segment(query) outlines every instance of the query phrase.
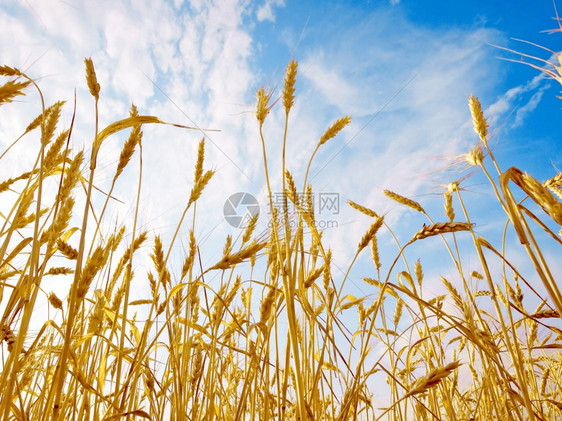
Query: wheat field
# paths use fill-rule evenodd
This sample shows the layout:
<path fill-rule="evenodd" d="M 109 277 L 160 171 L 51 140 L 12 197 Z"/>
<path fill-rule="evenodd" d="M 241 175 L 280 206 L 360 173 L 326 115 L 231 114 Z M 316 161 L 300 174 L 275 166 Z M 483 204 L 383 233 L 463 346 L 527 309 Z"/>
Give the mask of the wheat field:
<path fill-rule="evenodd" d="M 562 243 L 562 173 L 542 182 L 519 169 L 497 161 L 489 144 L 489 126 L 478 98 L 470 95 L 466 112 L 474 127 L 474 147 L 458 159 L 487 178 L 497 206 L 505 212 L 505 230 L 512 232 L 525 260 L 512 260 L 505 254 L 508 238 L 482 238 L 465 206 L 463 180 L 451 180 L 440 198 L 446 217 L 433 218 L 420 203 L 388 189 L 383 194 L 419 215 L 419 228 L 406 237 L 397 234 L 381 213 L 362 204 L 361 197 L 347 204 L 371 225 L 358 242 L 344 246 L 354 252 L 345 276 L 333 270 L 332 251 L 317 226 L 308 176 L 315 154 L 350 124 L 349 115 L 336 120 L 319 139 L 302 179 L 294 179 L 290 156 L 269 157 L 264 132 L 271 107 L 283 107 L 286 118 L 283 145 L 291 140 L 286 132 L 294 102 L 298 62 L 289 62 L 279 99 L 267 88 L 257 90 L 255 115 L 269 200 L 275 190 L 269 170 L 273 160 L 280 159 L 283 200 L 277 207 L 271 200 L 270 231 L 257 233 L 258 218 L 251 219 L 238 238 L 226 237 L 220 260 L 203 268 L 195 223 L 199 199 L 211 189 L 215 172 L 205 160 L 205 138 L 199 142 L 192 188 L 173 234 L 169 239 L 140 228 L 141 207 L 133 202 L 132 226 L 117 224 L 111 233 L 101 227 L 115 202 L 111 196 L 131 161 L 142 152 L 143 126 L 169 124 L 157 117 L 145 115 L 133 105 L 128 114 L 109 124 L 99 122 L 98 105 L 104 98 L 92 59 L 85 59 L 85 78 L 95 111 L 95 132 L 86 150 L 73 150 L 73 127 L 59 127 L 63 102 L 50 103 L 40 95 L 42 111 L 12 143 L 29 136 L 36 140 L 37 152 L 34 165 L 19 175 L 0 181 L 0 193 L 10 212 L 1 215 L 0 248 L 1 355 L 0 418 L 6 420 L 271 420 L 549 420 L 562 419 L 562 297 L 557 276 L 544 252 L 546 246 L 558 254 Z M 458 282 L 439 278 L 447 294 L 427 297 L 423 261 L 409 258 L 430 241 L 435 241 L 457 271 Z M 0 113 L 31 89 L 41 93 L 41 84 L 15 67 L 1 66 Z M 111 179 L 104 186 L 94 183 L 98 154 L 112 134 L 128 132 Z M 348 276 L 361 254 L 370 254 L 374 270 L 361 277 L 369 296 L 353 296 Z M 378 239 L 384 233 L 392 237 L 396 245 L 391 261 L 383 261 Z M 70 283 L 68 296 L 58 296 L 49 289 L 54 278 Z M 179 240 L 186 244 L 181 266 L 172 265 L 172 249 Z M 38 330 L 30 328 L 34 316 L 46 301 L 49 313 Z M 468 243 L 477 259 L 477 267 L 467 263 L 460 243 Z M 562 54 L 547 75 L 562 83 Z M 144 299 L 133 298 L 132 290 L 141 280 L 147 283 Z M 145 256 L 151 262 L 147 273 L 137 264 Z M 92 200 L 93 190 L 104 192 L 102 202 Z M 206 279 L 218 273 L 218 287 Z M 6 151 L 2 151 L 2 165 L 7 165 Z"/>

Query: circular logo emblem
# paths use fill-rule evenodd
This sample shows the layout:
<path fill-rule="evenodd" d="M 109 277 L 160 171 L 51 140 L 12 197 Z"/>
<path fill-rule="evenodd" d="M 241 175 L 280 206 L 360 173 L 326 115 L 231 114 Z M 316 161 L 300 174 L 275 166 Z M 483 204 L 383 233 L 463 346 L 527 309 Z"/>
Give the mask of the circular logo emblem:
<path fill-rule="evenodd" d="M 257 199 L 249 193 L 243 192 L 239 192 L 234 194 L 233 194 L 226 199 L 223 209 L 223 214 L 226 221 L 233 227 L 242 229 L 246 227 L 252 217 L 259 215 L 260 208 Z"/>

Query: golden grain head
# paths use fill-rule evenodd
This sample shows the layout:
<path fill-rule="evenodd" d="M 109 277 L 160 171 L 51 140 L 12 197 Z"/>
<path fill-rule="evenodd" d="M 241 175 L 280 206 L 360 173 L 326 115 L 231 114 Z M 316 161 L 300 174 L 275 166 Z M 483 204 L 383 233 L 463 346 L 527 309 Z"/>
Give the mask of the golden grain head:
<path fill-rule="evenodd" d="M 124 169 L 128 164 L 130 160 L 134 153 L 136 146 L 140 143 L 142 139 L 143 133 L 141 129 L 141 124 L 133 127 L 129 137 L 125 143 L 122 150 L 120 154 L 119 160 L 116 172 L 114 176 L 115 181 L 122 173 Z"/>
<path fill-rule="evenodd" d="M 478 135 L 483 143 L 487 146 L 488 124 L 483 114 L 480 102 L 477 98 L 471 95 L 469 98 L 469 107 L 471 112 L 474 130 Z"/>
<path fill-rule="evenodd" d="M 421 263 L 422 262 L 418 259 L 415 263 L 415 272 L 417 281 L 419 286 L 421 287 L 423 280 L 423 271 Z"/>
<path fill-rule="evenodd" d="M 382 265 L 380 259 L 379 251 L 378 246 L 378 242 L 376 236 L 377 235 L 374 235 L 371 240 L 371 256 L 377 270 L 381 270 L 380 269 Z"/>
<path fill-rule="evenodd" d="M 370 227 L 361 240 L 358 245 L 358 252 L 364 249 L 369 243 L 376 234 L 381 227 L 384 221 L 384 217 L 380 217 L 375 220 L 376 221 L 372 223 Z"/>
<path fill-rule="evenodd" d="M 296 81 L 297 69 L 298 64 L 295 60 L 291 60 L 288 65 L 286 70 L 285 77 L 284 89 L 282 94 L 284 107 L 287 115 L 294 104 L 294 94 L 295 90 L 294 86 Z"/>
<path fill-rule="evenodd" d="M 269 105 L 269 101 L 271 97 L 271 92 L 267 94 L 264 87 L 260 87 L 256 93 L 257 102 L 256 109 L 256 118 L 260 124 L 260 126 L 264 124 L 265 119 L 271 108 L 272 107 L 267 105 Z"/>
<path fill-rule="evenodd" d="M 326 290 L 327 291 L 330 285 L 331 276 L 330 265 L 331 265 L 332 253 L 330 249 L 329 249 L 326 254 L 326 259 L 323 266 L 324 267 L 323 276 L 323 284 L 324 290 Z"/>
<path fill-rule="evenodd" d="M 23 74 L 22 73 L 19 69 L 5 65 L 0 65 L 0 76 L 6 76 L 10 77 L 13 76 L 20 76 Z"/>
<path fill-rule="evenodd" d="M 419 203 L 415 201 L 400 195 L 396 193 L 386 189 L 382 191 L 386 196 L 399 203 L 409 207 L 421 213 L 425 213 L 424 209 L 422 207 Z"/>
<path fill-rule="evenodd" d="M 203 138 L 199 143 L 198 148 L 194 179 L 196 183 L 200 180 L 203 174 L 203 166 L 205 151 L 205 139 Z"/>
<path fill-rule="evenodd" d="M 22 82 L 9 81 L 3 85 L 0 85 L 0 105 L 3 103 L 8 103 L 12 102 L 15 97 L 25 95 L 25 90 L 31 83 L 30 81 Z"/>
<path fill-rule="evenodd" d="M 470 231 L 474 225 L 470 223 L 460 222 L 447 222 L 445 223 L 438 223 L 427 226 L 424 224 L 423 228 L 417 232 L 414 236 L 412 241 L 416 240 L 420 240 L 429 237 L 445 233 L 453 232 L 466 231 Z"/>
<path fill-rule="evenodd" d="M 50 294 L 49 292 L 48 299 L 49 303 L 56 309 L 62 310 L 62 302 L 52 291 Z"/>
<path fill-rule="evenodd" d="M 204 189 L 215 173 L 215 170 L 208 170 L 197 180 L 190 194 L 188 205 L 189 206 L 197 201 L 200 197 Z"/>
<path fill-rule="evenodd" d="M 87 58 L 84 60 L 86 69 L 86 78 L 88 87 L 91 94 L 94 98 L 99 99 L 99 93 L 101 88 L 98 82 L 97 78 L 92 59 L 91 58 Z"/>
<path fill-rule="evenodd" d="M 309 289 L 320 276 L 324 271 L 324 266 L 320 266 L 322 267 L 317 268 L 312 272 L 308 275 L 304 283 L 304 287 Z"/>
<path fill-rule="evenodd" d="M 244 244 L 250 241 L 252 235 L 256 227 L 259 216 L 259 214 L 254 214 L 256 215 L 252 215 L 252 216 L 248 222 L 246 227 L 242 236 L 242 243 Z"/>
<path fill-rule="evenodd" d="M 275 298 L 276 294 L 276 290 L 274 288 L 270 288 L 266 297 L 262 300 L 260 310 L 260 323 L 267 323 L 268 319 L 269 319 Z"/>
<path fill-rule="evenodd" d="M 357 203 L 350 200 L 348 200 L 348 202 L 349 206 L 368 216 L 372 217 L 377 218 L 379 217 L 377 213 L 374 211 L 368 208 L 358 204 Z"/>
<path fill-rule="evenodd" d="M 301 206 L 295 182 L 289 170 L 286 170 L 285 175 L 285 177 L 287 182 L 288 190 L 286 193 L 288 197 L 293 203 L 297 208 Z"/>
<path fill-rule="evenodd" d="M 344 128 L 351 122 L 351 116 L 346 116 L 339 119 L 329 127 L 326 131 L 321 137 L 319 141 L 318 146 L 322 145 L 334 137 Z"/>
<path fill-rule="evenodd" d="M 444 206 L 446 214 L 449 219 L 450 222 L 454 222 L 453 221 L 455 217 L 455 214 L 452 203 L 452 194 L 448 192 L 444 193 L 445 198 L 445 202 Z"/>
<path fill-rule="evenodd" d="M 406 397 L 421 393 L 422 393 L 439 384 L 443 379 L 447 377 L 461 365 L 457 360 L 444 366 L 438 367 L 430 371 L 427 375 L 417 379 L 411 387 L 406 395 Z"/>
<path fill-rule="evenodd" d="M 478 143 L 471 151 L 464 155 L 464 157 L 467 163 L 471 166 L 481 166 L 483 162 L 484 158 L 484 154 L 480 143 Z"/>
<path fill-rule="evenodd" d="M 404 302 L 402 299 L 398 299 L 397 302 L 393 318 L 393 323 L 395 327 L 398 326 L 399 323 L 402 316 L 402 312 L 404 304 Z"/>

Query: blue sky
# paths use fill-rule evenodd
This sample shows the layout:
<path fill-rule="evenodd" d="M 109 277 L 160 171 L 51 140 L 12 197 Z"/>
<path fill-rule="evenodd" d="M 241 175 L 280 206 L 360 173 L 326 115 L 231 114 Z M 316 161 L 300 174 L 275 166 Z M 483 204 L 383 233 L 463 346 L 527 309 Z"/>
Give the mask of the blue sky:
<path fill-rule="evenodd" d="M 289 124 L 289 168 L 300 183 L 310 154 L 324 130 L 336 119 L 349 114 L 354 119 L 347 129 L 321 149 L 311 171 L 314 192 L 339 194 L 341 211 L 329 216 L 339 226 L 326 232 L 338 263 L 347 263 L 370 222 L 344 206 L 348 198 L 387 215 L 388 221 L 405 228 L 404 241 L 425 222 L 386 199 L 381 192 L 386 188 L 417 200 L 435 212 L 435 220 L 443 220 L 442 201 L 443 184 L 465 175 L 460 169 L 444 170 L 456 155 L 468 152 L 478 140 L 472 132 L 467 100 L 470 93 L 480 98 L 490 123 L 491 143 L 503 169 L 515 165 L 542 180 L 553 176 L 561 166 L 560 87 L 529 67 L 497 58 L 519 58 L 492 45 L 510 48 L 549 59 L 549 53 L 510 39 L 519 37 L 557 50 L 561 34 L 548 35 L 540 31 L 555 28 L 553 3 L 549 0 L 504 2 L 346 1 L 221 0 L 217 1 L 104 1 L 52 0 L 0 1 L 0 36 L 4 41 L 0 54 L 1 63 L 19 68 L 38 79 L 49 104 L 61 98 L 71 101 L 77 89 L 77 124 L 73 142 L 76 149 L 89 145 L 93 132 L 93 102 L 84 83 L 83 57 L 93 57 L 101 87 L 100 120 L 106 124 L 127 115 L 131 101 L 138 105 L 141 113 L 155 115 L 169 122 L 221 129 L 207 135 L 206 164 L 218 171 L 202 199 L 197 226 L 199 239 L 208 249 L 206 265 L 215 262 L 225 235 L 238 233 L 222 219 L 223 204 L 229 195 L 243 190 L 256 196 L 266 208 L 261 152 L 254 115 L 254 93 L 262 85 L 276 88 L 275 95 L 281 93 L 284 69 L 291 56 L 299 62 L 295 105 Z M 142 225 L 164 235 L 171 234 L 191 187 L 196 149 L 201 133 L 166 127 L 145 127 Z M 3 110 L 0 116 L 1 148 L 7 147 L 38 112 L 35 93 Z M 475 212 L 485 212 L 482 234 L 503 227 L 504 215 L 486 208 L 492 197 L 484 179 L 477 174 L 465 182 Z M 283 112 L 277 105 L 266 120 L 265 131 L 274 188 L 278 191 Z M 22 143 L 3 161 L 0 171 L 2 179 L 16 175 L 33 162 L 32 143 Z M 101 184 L 112 176 L 123 137 L 105 143 L 97 180 Z M 115 195 L 131 205 L 138 161 L 134 161 Z M 132 205 L 122 207 L 106 220 L 109 227 L 117 217 L 130 224 Z M 63 118 L 68 126 L 72 107 L 70 103 Z"/>

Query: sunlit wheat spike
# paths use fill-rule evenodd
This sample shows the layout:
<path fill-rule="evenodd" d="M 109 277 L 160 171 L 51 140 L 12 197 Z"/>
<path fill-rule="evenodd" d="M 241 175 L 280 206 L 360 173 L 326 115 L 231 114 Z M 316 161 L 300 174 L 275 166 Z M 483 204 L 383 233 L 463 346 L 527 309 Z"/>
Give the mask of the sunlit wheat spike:
<path fill-rule="evenodd" d="M 265 119 L 271 108 L 272 107 L 268 107 L 270 98 L 271 98 L 271 93 L 266 94 L 264 87 L 260 87 L 256 93 L 257 102 L 256 107 L 256 118 L 260 124 L 260 126 L 264 124 Z"/>
<path fill-rule="evenodd" d="M 423 228 L 416 233 L 411 241 L 420 240 L 429 237 L 445 233 L 463 231 L 470 231 L 473 225 L 472 223 L 460 222 L 446 222 L 444 223 L 438 223 L 431 225 L 427 226 L 424 224 Z"/>
<path fill-rule="evenodd" d="M 45 109 L 45 111 L 37 116 L 26 128 L 24 133 L 27 133 L 33 130 L 39 126 L 43 120 L 43 118 L 48 119 L 50 114 L 56 109 L 61 107 L 65 102 L 66 101 L 57 101 L 57 102 Z"/>
<path fill-rule="evenodd" d="M 323 266 L 324 267 L 323 276 L 323 286 L 326 291 L 328 290 L 330 283 L 331 277 L 331 273 L 330 269 L 332 254 L 331 250 L 329 249 L 326 254 L 326 259 Z"/>
<path fill-rule="evenodd" d="M 317 268 L 311 273 L 309 274 L 304 283 L 304 287 L 307 288 L 311 287 L 324 271 L 325 267 L 321 266 L 322 267 Z"/>
<path fill-rule="evenodd" d="M 487 145 L 488 128 L 488 124 L 483 114 L 481 106 L 479 99 L 470 94 L 469 101 L 469 106 L 471 113 L 473 124 L 474 131 L 477 133 L 484 145 Z"/>
<path fill-rule="evenodd" d="M 294 203 L 297 208 L 301 205 L 296 187 L 296 185 L 292 176 L 288 169 L 287 171 L 286 169 L 285 176 L 288 187 L 288 198 Z"/>
<path fill-rule="evenodd" d="M 77 290 L 77 296 L 80 301 L 85 297 L 88 290 L 95 276 L 101 268 L 103 268 L 107 260 L 108 254 L 108 247 L 98 246 L 91 256 L 89 256 L 82 272 L 79 282 Z"/>
<path fill-rule="evenodd" d="M 562 203 L 555 198 L 553 194 L 534 178 L 527 173 L 523 173 L 522 180 L 526 188 L 520 185 L 522 189 L 532 196 L 532 197 L 546 213 L 550 215 L 552 219 L 560 225 L 562 225 Z M 518 186 L 518 177 L 514 178 L 514 180 Z"/>
<path fill-rule="evenodd" d="M 59 134 L 45 155 L 44 162 L 45 169 L 47 173 L 50 173 L 53 169 L 55 167 L 61 163 L 65 157 L 66 154 L 62 154 L 60 153 L 69 135 L 69 131 L 65 130 Z"/>
<path fill-rule="evenodd" d="M 204 153 L 205 139 L 203 138 L 199 143 L 198 148 L 197 159 L 195 167 L 194 179 L 196 183 L 200 180 L 203 174 Z"/>
<path fill-rule="evenodd" d="M 453 221 L 455 217 L 455 214 L 452 203 L 452 193 L 448 192 L 444 193 L 445 198 L 445 202 L 444 206 L 446 214 L 449 219 L 450 222 L 454 222 Z"/>
<path fill-rule="evenodd" d="M 53 105 L 49 114 L 47 114 L 42 127 L 41 140 L 42 144 L 45 145 L 49 143 L 54 135 L 57 125 L 61 115 L 62 107 L 64 103 L 59 101 Z"/>
<path fill-rule="evenodd" d="M 181 278 L 183 279 L 188 273 L 191 268 L 192 268 L 195 257 L 196 249 L 196 241 L 195 236 L 193 230 L 190 230 L 189 235 L 189 249 L 188 254 L 183 264 Z"/>
<path fill-rule="evenodd" d="M 552 193 L 533 177 L 528 174 L 523 172 L 517 168 L 511 167 L 500 176 L 500 185 L 504 191 L 508 189 L 507 183 L 511 180 L 534 200 L 554 221 L 560 225 L 562 225 L 562 203 L 556 199 Z M 521 224 L 513 221 L 518 234 L 522 232 Z M 524 239 L 524 234 L 522 236 Z"/>
<path fill-rule="evenodd" d="M 399 325 L 398 324 L 401 318 L 402 314 L 403 306 L 404 306 L 404 302 L 402 299 L 398 299 L 397 302 L 393 318 L 393 322 L 395 327 Z"/>
<path fill-rule="evenodd" d="M 463 307 L 463 302 L 462 298 L 452 283 L 445 278 L 441 276 L 441 280 L 444 285 L 450 294 L 458 308 L 462 309 Z"/>
<path fill-rule="evenodd" d="M 191 192 L 190 197 L 188 203 L 188 207 L 199 199 L 204 189 L 216 171 L 212 170 L 209 170 L 205 172 L 195 184 Z"/>
<path fill-rule="evenodd" d="M 560 316 L 557 310 L 546 309 L 535 313 L 530 316 L 533 318 L 539 319 L 544 318 L 559 318 Z"/>
<path fill-rule="evenodd" d="M 545 394 L 546 389 L 548 380 L 550 375 L 550 367 L 548 367 L 543 373 L 541 377 L 540 386 L 540 396 L 544 396 Z"/>
<path fill-rule="evenodd" d="M 438 367 L 430 371 L 427 375 L 416 380 L 411 386 L 405 396 L 405 398 L 416 394 L 422 393 L 439 384 L 442 380 L 448 376 L 461 365 L 457 360 L 442 367 Z"/>
<path fill-rule="evenodd" d="M 343 311 L 360 304 L 364 301 L 366 297 L 361 297 L 357 298 L 353 296 L 348 296 L 344 297 L 349 299 L 348 300 L 347 302 L 342 302 L 340 305 L 339 311 Z"/>
<path fill-rule="evenodd" d="M 76 259 L 78 255 L 78 251 L 71 246 L 66 242 L 59 238 L 59 239 L 56 240 L 57 248 L 64 256 L 71 260 L 76 260 Z"/>
<path fill-rule="evenodd" d="M 361 205 L 357 204 L 357 203 L 350 200 L 348 200 L 348 202 L 349 206 L 368 216 L 377 218 L 379 217 L 377 213 L 370 209 Z"/>
<path fill-rule="evenodd" d="M 161 241 L 160 236 L 156 236 L 154 244 L 153 252 L 150 256 L 154 264 L 157 271 L 158 277 L 160 284 L 164 286 L 169 285 L 170 281 L 170 274 L 165 266 L 163 246 Z"/>
<path fill-rule="evenodd" d="M 129 162 L 134 153 L 136 146 L 140 143 L 142 139 L 143 133 L 141 129 L 141 125 L 137 125 L 132 128 L 130 135 L 125 143 L 120 155 L 116 173 L 114 176 L 114 181 L 119 177 Z M 133 103 L 130 113 L 130 117 L 138 117 L 138 112 L 136 107 Z"/>
<path fill-rule="evenodd" d="M 66 172 L 66 175 L 57 196 L 57 201 L 64 201 L 68 198 L 80 179 L 81 172 L 80 167 L 83 161 L 83 151 L 79 151 L 76 155 L 72 161 Z"/>
<path fill-rule="evenodd" d="M 260 322 L 265 323 L 268 321 L 276 294 L 276 290 L 274 288 L 270 288 L 266 297 L 262 300 L 260 308 Z"/>
<path fill-rule="evenodd" d="M 381 270 L 380 269 L 382 265 L 381 264 L 378 246 L 378 242 L 376 236 L 377 235 L 374 235 L 371 240 L 371 256 L 377 270 Z"/>
<path fill-rule="evenodd" d="M 304 202 L 303 205 L 306 204 L 306 214 L 311 218 L 313 225 L 314 223 L 315 218 L 314 207 L 314 198 L 313 194 L 312 187 L 309 183 L 306 188 L 305 196 L 303 199 Z"/>
<path fill-rule="evenodd" d="M 62 310 L 62 301 L 52 292 L 50 292 L 48 296 L 48 300 L 51 305 L 56 309 Z"/>
<path fill-rule="evenodd" d="M 547 180 L 543 183 L 543 186 L 548 187 L 555 186 L 559 187 L 562 186 L 562 172 L 560 173 L 559 173 L 553 177 Z"/>
<path fill-rule="evenodd" d="M 72 211 L 75 203 L 73 197 L 67 197 L 60 206 L 53 222 L 41 235 L 40 240 L 43 243 L 47 243 L 52 244 L 68 226 L 72 215 Z"/>
<path fill-rule="evenodd" d="M 425 213 L 424 209 L 423 209 L 419 203 L 415 201 L 388 190 L 384 189 L 383 192 L 386 196 L 399 203 L 409 207 L 421 213 Z"/>
<path fill-rule="evenodd" d="M 286 70 L 284 88 L 282 94 L 284 107 L 287 115 L 288 114 L 293 105 L 295 96 L 294 95 L 295 90 L 294 86 L 296 81 L 297 69 L 298 64 L 295 60 L 291 60 L 288 65 Z"/>
<path fill-rule="evenodd" d="M 228 308 L 233 301 L 237 294 L 240 287 L 242 283 L 242 280 L 240 275 L 238 275 L 235 280 L 234 284 L 230 286 L 226 295 L 224 298 L 224 302 L 223 305 Z"/>
<path fill-rule="evenodd" d="M 482 146 L 479 142 L 474 148 L 474 149 L 469 152 L 468 153 L 463 155 L 467 163 L 471 166 L 478 166 L 482 165 L 484 158 L 484 154 L 482 150 Z"/>
<path fill-rule="evenodd" d="M 417 281 L 419 286 L 421 287 L 423 280 L 423 272 L 421 263 L 419 259 L 415 262 L 415 272 Z"/>
<path fill-rule="evenodd" d="M 0 183 L 0 193 L 1 193 L 7 190 L 11 187 L 11 185 L 20 180 L 28 179 L 30 176 L 35 174 L 39 171 L 37 170 L 29 172 L 26 172 L 17 177 L 13 178 L 11 178 Z"/>
<path fill-rule="evenodd" d="M 85 58 L 84 61 L 86 69 L 86 78 L 88 87 L 90 92 L 93 97 L 97 100 L 99 99 L 99 93 L 101 88 L 96 75 L 93 62 L 91 58 Z"/>
<path fill-rule="evenodd" d="M 16 68 L 5 65 L 1 65 L 3 66 L 0 66 L 0 75 L 3 76 L 9 76 L 7 77 L 14 76 L 21 76 L 22 74 L 20 70 Z"/>
<path fill-rule="evenodd" d="M 30 85 L 31 81 L 21 82 L 10 81 L 0 86 L 0 105 L 4 103 L 10 103 L 15 97 L 25 95 L 25 89 Z"/>
<path fill-rule="evenodd" d="M 560 199 L 562 200 L 562 187 L 551 185 L 553 186 L 548 186 L 548 187 L 552 192 L 554 194 Z"/>
<path fill-rule="evenodd" d="M 4 341 L 6 341 L 8 347 L 8 351 L 12 352 L 11 351 L 16 338 L 12 329 L 7 325 L 3 325 L 1 329 L 0 330 L 0 343 Z"/>
<path fill-rule="evenodd" d="M 216 264 L 208 269 L 209 271 L 217 269 L 224 270 L 236 265 L 248 259 L 259 251 L 264 248 L 267 242 L 260 242 L 254 241 L 243 249 L 235 253 L 226 255 Z"/>
<path fill-rule="evenodd" d="M 259 214 L 254 214 L 250 219 L 246 227 L 242 236 L 242 243 L 244 244 L 248 242 L 249 242 L 254 231 L 259 217 Z"/>
<path fill-rule="evenodd" d="M 349 124 L 351 120 L 351 116 L 346 116 L 339 119 L 329 127 L 326 131 L 321 137 L 318 144 L 319 146 L 322 145 L 337 135 L 343 128 Z"/>
<path fill-rule="evenodd" d="M 507 309 L 509 307 L 509 303 L 498 285 L 495 285 L 495 291 L 496 295 L 500 298 L 500 300 L 504 305 Z"/>
<path fill-rule="evenodd" d="M 231 253 L 233 244 L 233 240 L 231 235 L 230 234 L 226 236 L 225 243 L 223 247 L 223 257 L 225 257 L 229 255 Z"/>
<path fill-rule="evenodd" d="M 242 289 L 241 296 L 241 300 L 243 305 L 247 312 L 249 312 L 251 307 L 251 300 L 253 288 L 250 287 L 246 289 Z"/>
<path fill-rule="evenodd" d="M 380 217 L 375 220 L 375 222 L 373 222 L 368 230 L 363 237 L 358 245 L 358 252 L 364 249 L 369 243 L 376 234 L 377 232 L 381 227 L 384 221 L 384 217 Z"/>
<path fill-rule="evenodd" d="M 13 229 L 17 229 L 21 228 L 26 225 L 25 221 L 26 219 L 26 215 L 30 207 L 33 202 L 34 188 L 30 188 L 25 190 L 21 194 L 19 200 L 19 204 L 15 215 L 13 220 L 12 227 Z"/>

